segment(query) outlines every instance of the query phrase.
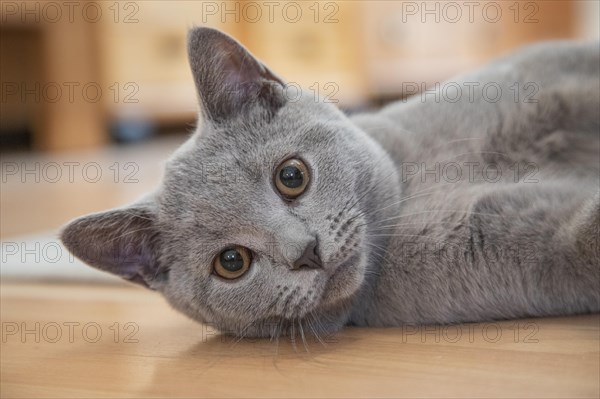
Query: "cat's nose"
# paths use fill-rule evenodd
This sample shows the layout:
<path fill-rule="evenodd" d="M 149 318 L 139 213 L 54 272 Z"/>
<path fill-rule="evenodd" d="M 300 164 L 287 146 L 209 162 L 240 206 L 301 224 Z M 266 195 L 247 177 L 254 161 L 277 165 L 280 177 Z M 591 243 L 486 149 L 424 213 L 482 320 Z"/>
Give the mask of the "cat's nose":
<path fill-rule="evenodd" d="M 318 242 L 315 238 L 313 241 L 308 244 L 301 255 L 293 264 L 292 269 L 297 270 L 304 267 L 309 268 L 322 268 L 322 262 L 320 257 L 318 253 Z"/>

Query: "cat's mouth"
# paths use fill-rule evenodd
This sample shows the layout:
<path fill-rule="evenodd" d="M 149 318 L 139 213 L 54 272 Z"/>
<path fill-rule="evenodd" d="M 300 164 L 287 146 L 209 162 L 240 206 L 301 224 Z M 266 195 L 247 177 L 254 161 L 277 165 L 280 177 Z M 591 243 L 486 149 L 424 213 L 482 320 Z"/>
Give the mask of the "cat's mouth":
<path fill-rule="evenodd" d="M 325 305 L 334 305 L 338 302 L 346 299 L 357 291 L 364 277 L 365 259 L 364 254 L 359 251 L 354 251 L 341 263 L 334 267 L 326 282 L 322 298 L 321 303 Z"/>
<path fill-rule="evenodd" d="M 262 318 L 250 321 L 241 327 L 234 323 L 228 324 L 220 330 L 230 334 L 240 336 L 256 336 L 269 337 L 310 335 L 314 334 L 321 335 L 336 331 L 343 326 L 346 320 L 346 314 L 350 308 L 351 300 L 359 289 L 364 278 L 364 272 L 366 255 L 363 251 L 357 250 L 349 254 L 344 261 L 331 267 L 318 270 L 312 269 L 303 271 L 308 275 L 313 274 L 313 279 L 309 289 L 305 284 L 296 286 L 290 286 L 285 293 L 277 298 L 270 314 Z"/>
<path fill-rule="evenodd" d="M 313 296 L 312 300 L 305 302 L 300 301 L 295 303 L 298 305 L 293 313 L 280 314 L 278 322 L 278 335 L 301 335 L 302 326 L 310 328 L 312 334 L 321 334 L 339 329 L 343 323 L 343 318 L 335 317 L 349 307 L 349 302 L 359 289 L 364 278 L 365 254 L 360 251 L 355 251 L 342 262 L 330 268 L 331 272 L 321 273 L 321 278 L 315 287 L 320 286 L 321 296 Z M 323 321 L 321 315 L 328 314 L 334 317 L 329 321 Z"/>
<path fill-rule="evenodd" d="M 363 261 L 361 252 L 355 251 L 347 256 L 344 261 L 318 269 L 304 270 L 308 279 L 298 286 L 287 288 L 276 301 L 275 312 L 279 317 L 292 320 L 306 317 L 313 312 L 318 312 L 326 308 L 338 305 L 349 297 L 353 295 L 360 285 L 362 278 Z"/>
<path fill-rule="evenodd" d="M 345 234 L 338 234 L 336 238 L 341 243 L 341 247 L 335 253 L 331 255 L 329 260 L 324 266 L 324 272 L 321 276 L 322 280 L 322 294 L 319 300 L 317 307 L 325 307 L 327 308 L 338 305 L 342 302 L 353 296 L 360 287 L 363 281 L 366 268 L 366 258 L 367 256 L 364 243 L 365 238 L 364 235 L 365 231 L 362 220 L 354 218 L 350 218 L 342 225 L 347 227 Z"/>

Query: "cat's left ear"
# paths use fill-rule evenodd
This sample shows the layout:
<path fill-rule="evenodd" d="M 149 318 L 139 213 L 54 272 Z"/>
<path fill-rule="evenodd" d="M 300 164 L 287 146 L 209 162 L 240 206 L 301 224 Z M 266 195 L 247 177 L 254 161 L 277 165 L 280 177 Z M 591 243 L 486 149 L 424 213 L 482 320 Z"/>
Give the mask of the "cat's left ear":
<path fill-rule="evenodd" d="M 61 235 L 61 240 L 70 252 L 83 261 L 96 268 L 116 275 L 132 282 L 154 289 L 158 289 L 166 282 L 168 275 L 168 270 L 160 265 L 158 253 L 160 242 L 160 237 L 156 222 L 156 212 L 152 203 L 140 203 L 128 207 L 116 209 L 84 216 L 73 221 L 63 228 Z"/>
<path fill-rule="evenodd" d="M 229 36 L 215 29 L 203 27 L 198 27 L 191 30 L 188 35 L 188 49 L 190 64 L 198 93 L 200 98 L 203 116 L 210 121 L 218 123 L 234 117 L 252 107 L 259 106 L 261 110 L 273 115 L 286 101 L 283 81 L 253 56 L 239 43 Z"/>

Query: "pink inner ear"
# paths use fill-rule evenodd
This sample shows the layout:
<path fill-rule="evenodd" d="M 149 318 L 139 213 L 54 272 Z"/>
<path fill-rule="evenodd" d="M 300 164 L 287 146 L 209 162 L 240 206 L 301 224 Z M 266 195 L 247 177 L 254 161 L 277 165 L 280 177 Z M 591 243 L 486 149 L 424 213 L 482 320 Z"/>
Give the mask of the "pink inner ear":
<path fill-rule="evenodd" d="M 220 32 L 210 28 L 195 28 L 190 32 L 188 47 L 190 62 L 205 117 L 216 122 L 231 118 L 250 104 L 257 104 L 263 107 L 271 115 L 285 103 L 285 98 L 279 90 L 274 90 L 276 85 L 283 86 L 283 82 L 279 79 L 256 59 L 240 44 L 232 38 Z"/>
<path fill-rule="evenodd" d="M 154 246 L 158 244 L 151 210 L 141 206 L 138 208 L 119 209 L 83 217 L 69 224 L 62 232 L 61 238 L 66 247 L 76 256 L 91 266 L 116 275 L 133 282 L 148 286 L 158 271 Z"/>
<path fill-rule="evenodd" d="M 145 270 L 149 269 L 153 262 L 152 255 L 149 248 L 142 242 L 138 243 L 131 241 L 123 245 L 116 245 L 107 253 L 99 253 L 100 257 L 98 261 L 104 264 L 111 265 L 113 270 L 106 269 L 127 279 L 137 275 L 143 275 Z"/>
<path fill-rule="evenodd" d="M 222 73 L 223 87 L 229 88 L 229 93 L 234 97 L 231 99 L 237 103 L 245 101 L 252 101 L 258 98 L 264 85 L 274 76 L 245 50 L 235 43 L 229 42 L 225 44 L 228 49 L 222 52 L 221 60 L 222 64 Z"/>

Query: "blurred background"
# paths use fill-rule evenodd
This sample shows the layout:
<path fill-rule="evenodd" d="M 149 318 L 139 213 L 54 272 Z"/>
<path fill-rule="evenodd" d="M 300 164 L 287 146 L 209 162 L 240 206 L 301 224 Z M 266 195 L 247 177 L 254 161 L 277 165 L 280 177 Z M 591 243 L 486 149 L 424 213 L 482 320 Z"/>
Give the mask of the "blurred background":
<path fill-rule="evenodd" d="M 598 40 L 600 6 L 598 1 L 248 1 L 48 1 L 1 1 L 0 68 L 2 95 L 0 106 L 0 132 L 2 175 L 0 237 L 2 241 L 2 277 L 56 277 L 91 276 L 92 271 L 82 267 L 63 250 L 55 236 L 60 225 L 77 216 L 130 202 L 154 187 L 160 179 L 162 161 L 190 134 L 196 122 L 197 102 L 186 54 L 186 31 L 194 25 L 213 26 L 234 36 L 282 77 L 305 90 L 318 92 L 348 112 L 372 109 L 479 66 L 494 57 L 528 43 L 552 39 Z"/>

